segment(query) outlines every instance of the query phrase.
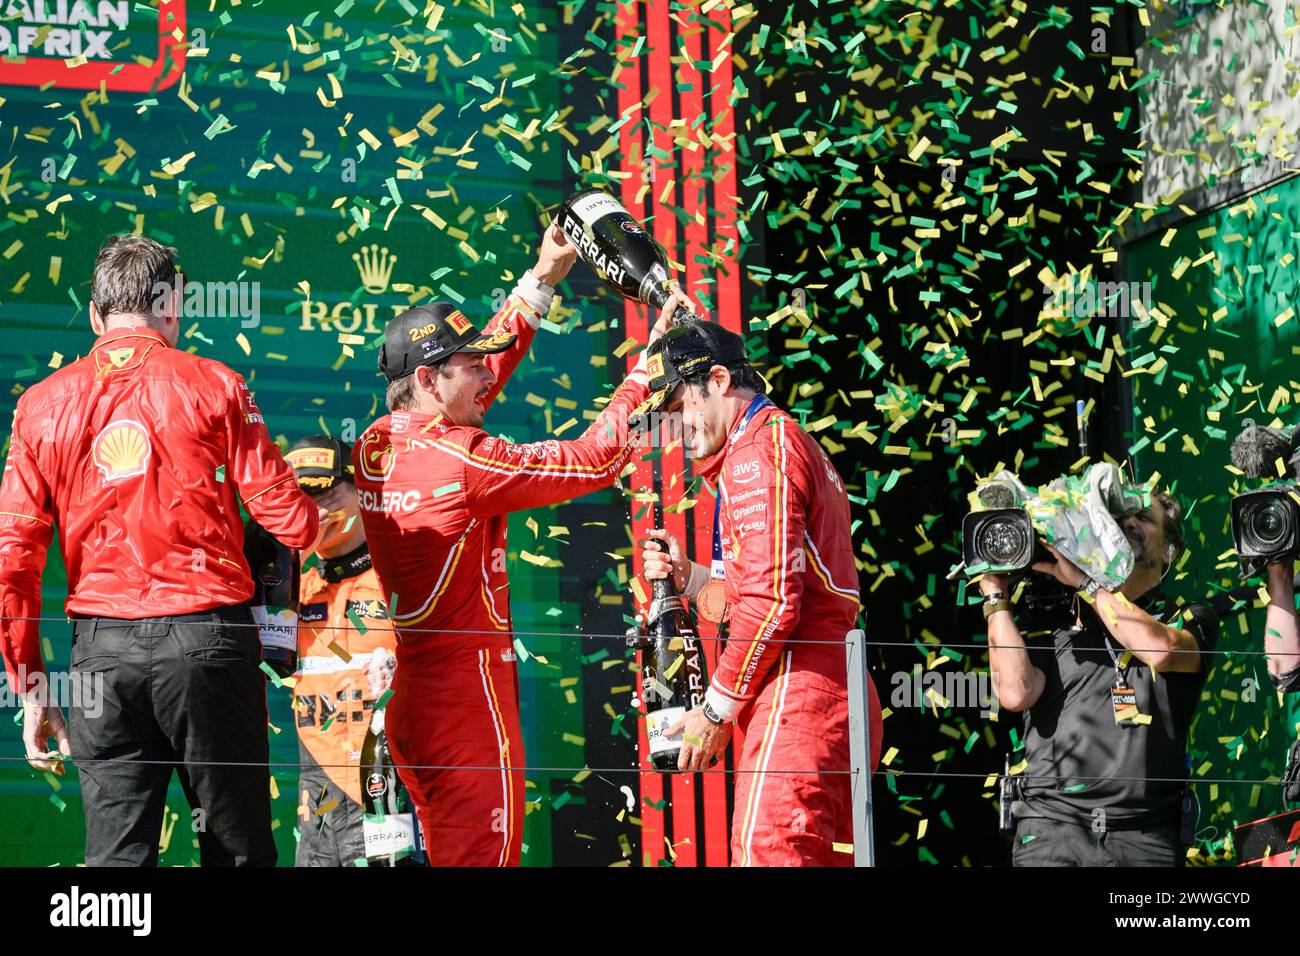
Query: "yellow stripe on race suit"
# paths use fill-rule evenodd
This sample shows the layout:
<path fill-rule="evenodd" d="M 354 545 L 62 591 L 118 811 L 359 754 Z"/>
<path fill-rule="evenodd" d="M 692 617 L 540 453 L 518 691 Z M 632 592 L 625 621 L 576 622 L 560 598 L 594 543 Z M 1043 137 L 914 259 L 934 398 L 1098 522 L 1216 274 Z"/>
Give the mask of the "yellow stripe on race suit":
<path fill-rule="evenodd" d="M 829 592 L 846 599 L 853 603 L 856 609 L 860 607 L 859 593 L 855 590 L 851 590 L 839 587 L 834 584 L 829 571 L 822 560 L 810 535 L 805 531 L 805 540 L 807 544 L 812 566 L 815 572 Z"/>
<path fill-rule="evenodd" d="M 0 512 L 0 516 L 7 516 L 35 521 L 44 524 L 48 526 L 52 526 L 52 522 L 48 520 L 37 517 L 38 516 L 8 512 Z"/>
<path fill-rule="evenodd" d="M 472 454 L 461 446 L 445 438 L 434 438 L 433 443 L 449 452 L 455 457 L 479 469 L 507 475 L 526 475 L 540 477 L 560 475 L 593 478 L 603 478 L 610 468 L 624 455 L 625 449 L 621 446 L 616 449 L 616 454 L 600 465 L 562 464 L 547 465 L 542 463 L 531 465 L 525 462 L 511 463 Z"/>
<path fill-rule="evenodd" d="M 486 581 L 481 587 L 481 593 L 485 607 L 493 623 L 502 631 L 509 631 L 509 624 L 499 616 L 496 611 Z"/>
<path fill-rule="evenodd" d="M 768 762 L 773 751 L 784 708 L 788 686 L 791 651 L 787 651 L 781 656 L 774 689 L 774 700 L 759 748 L 752 772 L 754 779 L 750 786 L 749 795 L 741 829 L 741 866 L 751 865 L 753 835 L 759 815 L 762 791 L 766 778 Z"/>
<path fill-rule="evenodd" d="M 768 612 L 756 632 L 737 673 L 733 689 L 734 693 L 741 694 L 750 662 L 761 643 L 767 639 L 766 631 L 771 622 L 783 612 L 786 604 L 785 593 L 787 555 L 784 550 L 787 519 L 788 480 L 784 473 L 785 457 L 784 445 L 785 431 L 785 418 L 777 418 L 777 427 L 768 431 L 773 432 L 774 506 L 773 529 L 773 600 Z"/>
<path fill-rule="evenodd" d="M 407 615 L 395 614 L 393 620 L 399 627 L 408 627 L 423 621 L 433 612 L 439 600 L 454 578 L 455 571 L 469 534 L 476 524 L 478 519 L 472 519 L 470 523 L 448 556 L 439 579 L 435 584 L 435 590 L 421 607 Z"/>
<path fill-rule="evenodd" d="M 490 583 L 486 566 L 481 562 L 482 583 L 481 592 L 485 606 L 492 621 L 501 630 L 506 631 L 510 629 L 509 623 L 497 613 L 490 588 Z"/>
<path fill-rule="evenodd" d="M 511 822 L 513 814 L 511 783 L 509 777 L 510 765 L 509 761 L 510 743 L 498 702 L 490 671 L 490 650 L 479 650 L 480 669 L 485 693 L 498 744 L 498 758 L 502 771 L 503 802 L 504 818 L 503 822 L 504 842 L 497 866 L 505 866 L 508 861 L 512 832 Z"/>
<path fill-rule="evenodd" d="M 245 497 L 241 496 L 242 500 L 245 504 L 257 498 L 283 483 L 287 481 L 296 479 L 294 474 L 291 470 L 287 475 L 273 482 L 261 490 Z"/>

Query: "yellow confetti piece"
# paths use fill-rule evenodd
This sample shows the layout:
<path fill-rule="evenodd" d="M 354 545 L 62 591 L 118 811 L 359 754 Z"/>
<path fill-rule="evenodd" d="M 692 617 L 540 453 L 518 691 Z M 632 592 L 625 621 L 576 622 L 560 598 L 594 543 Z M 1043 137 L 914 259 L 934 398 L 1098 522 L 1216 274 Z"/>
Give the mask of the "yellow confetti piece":
<path fill-rule="evenodd" d="M 174 175 L 183 171 L 191 160 L 195 157 L 196 153 L 192 150 L 173 162 L 167 163 L 163 166 L 163 171 L 169 175 Z"/>

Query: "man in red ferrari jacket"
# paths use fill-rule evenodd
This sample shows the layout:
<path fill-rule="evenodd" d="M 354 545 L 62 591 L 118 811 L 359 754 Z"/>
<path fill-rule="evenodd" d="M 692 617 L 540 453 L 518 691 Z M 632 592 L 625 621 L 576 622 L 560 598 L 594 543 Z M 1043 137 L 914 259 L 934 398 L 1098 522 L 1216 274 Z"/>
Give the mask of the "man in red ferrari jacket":
<path fill-rule="evenodd" d="M 389 381 L 389 414 L 370 426 L 353 448 L 356 484 L 373 561 L 399 627 L 398 662 L 386 718 L 390 747 L 421 822 L 432 866 L 519 865 L 524 811 L 524 760 L 506 564 L 508 512 L 563 502 L 611 484 L 628 459 L 628 414 L 647 396 L 644 362 L 631 372 L 590 427 L 579 438 L 518 444 L 483 431 L 484 414 L 528 349 L 555 285 L 569 271 L 577 250 L 553 227 L 544 239 L 538 263 L 482 335 L 452 304 L 439 303 L 410 310 L 388 323 L 378 363 Z M 661 314 L 652 339 L 667 327 L 673 308 L 688 301 L 679 294 Z"/>
<path fill-rule="evenodd" d="M 763 384 L 748 361 L 741 336 L 712 323 L 699 322 L 675 328 L 647 352 L 652 395 L 646 407 L 681 413 L 690 456 L 703 462 L 698 472 L 717 486 L 712 568 L 686 561 L 680 542 L 661 528 L 651 534 L 669 544 L 668 555 L 643 541 L 644 576 L 652 580 L 673 573 L 680 587 L 711 620 L 724 621 L 726 643 L 701 707 L 691 710 L 666 734 L 683 734 L 680 769 L 703 770 L 726 749 L 734 722 L 746 736 L 737 764 L 731 852 L 733 865 L 853 865 L 853 844 L 845 637 L 858 626 L 859 590 L 851 539 L 849 502 L 842 481 L 818 444 L 764 394 Z M 880 754 L 882 715 L 875 689 L 868 685 L 872 767 Z"/>
<path fill-rule="evenodd" d="M 318 532 L 317 510 L 278 451 L 242 378 L 224 365 L 175 349 L 180 325 L 174 250 L 140 236 L 111 237 L 97 255 L 92 280 L 90 319 L 98 338 L 88 354 L 26 390 L 17 404 L 0 491 L 0 646 L 11 685 L 24 695 L 23 741 L 32 767 L 62 772 L 59 755 L 71 754 L 78 767 L 85 815 L 87 865 L 156 865 L 167 790 L 174 766 L 191 805 L 203 865 L 275 865 L 269 790 L 267 718 L 259 639 L 247 604 L 254 587 L 242 551 L 241 500 L 253 518 L 290 547 L 308 547 Z M 42 570 L 55 527 L 69 581 L 65 610 L 73 618 L 71 737 L 57 702 L 50 700 L 39 641 Z M 50 736 L 58 742 L 58 753 L 46 751 Z"/>

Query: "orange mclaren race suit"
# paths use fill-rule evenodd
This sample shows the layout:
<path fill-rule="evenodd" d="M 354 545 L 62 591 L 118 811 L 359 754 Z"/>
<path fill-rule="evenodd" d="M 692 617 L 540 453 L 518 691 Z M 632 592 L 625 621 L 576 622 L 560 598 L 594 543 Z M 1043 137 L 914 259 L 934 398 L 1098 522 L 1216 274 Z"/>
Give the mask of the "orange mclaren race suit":
<path fill-rule="evenodd" d="M 300 587 L 298 658 L 294 702 L 302 765 L 299 787 L 297 866 L 351 866 L 366 855 L 364 835 L 361 754 L 380 692 L 366 671 L 381 662 L 375 656 L 392 656 L 397 645 L 387 614 L 387 602 L 372 566 L 367 544 L 345 555 L 321 559 L 321 564 L 304 572 Z"/>

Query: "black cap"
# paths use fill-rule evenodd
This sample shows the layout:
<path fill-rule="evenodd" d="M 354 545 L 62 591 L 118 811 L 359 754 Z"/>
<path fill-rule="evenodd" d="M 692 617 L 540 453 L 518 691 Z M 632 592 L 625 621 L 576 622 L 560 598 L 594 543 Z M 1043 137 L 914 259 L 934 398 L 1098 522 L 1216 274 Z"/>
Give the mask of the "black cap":
<path fill-rule="evenodd" d="M 300 488 L 310 494 L 320 494 L 332 488 L 340 482 L 354 480 L 354 471 L 351 459 L 351 446 L 337 439 L 323 435 L 313 435 L 300 439 L 291 446 L 285 458 L 293 469 Z"/>
<path fill-rule="evenodd" d="M 748 361 L 743 338 L 715 323 L 699 321 L 672 328 L 648 349 L 647 363 L 650 397 L 632 414 L 636 417 L 661 409 L 684 378 L 701 369 L 707 370 L 716 364 L 726 367 Z"/>
<path fill-rule="evenodd" d="M 384 341 L 379 350 L 378 366 L 390 382 L 412 373 L 418 366 L 435 364 L 458 352 L 489 354 L 504 351 L 514 343 L 516 336 L 512 333 L 499 332 L 484 336 L 452 303 L 437 302 L 408 310 L 387 323 Z"/>

